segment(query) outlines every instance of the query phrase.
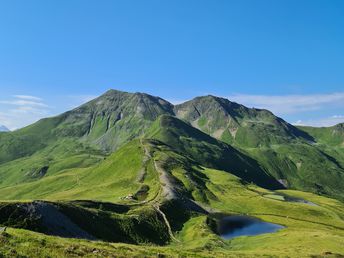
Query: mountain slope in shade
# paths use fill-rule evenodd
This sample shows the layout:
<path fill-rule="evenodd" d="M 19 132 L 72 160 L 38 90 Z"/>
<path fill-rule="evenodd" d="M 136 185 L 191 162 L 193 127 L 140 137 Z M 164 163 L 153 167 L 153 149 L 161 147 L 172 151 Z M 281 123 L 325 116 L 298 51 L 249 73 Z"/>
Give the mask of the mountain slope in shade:
<path fill-rule="evenodd" d="M 277 180 L 269 175 L 261 168 L 257 162 L 238 150 L 223 142 L 217 140 L 199 130 L 176 118 L 168 115 L 164 115 L 159 117 L 145 137 L 157 139 L 170 147 L 174 150 L 204 166 L 221 170 L 227 171 L 241 178 L 248 183 L 253 183 L 269 189 L 283 188 L 283 186 L 277 182 Z"/>

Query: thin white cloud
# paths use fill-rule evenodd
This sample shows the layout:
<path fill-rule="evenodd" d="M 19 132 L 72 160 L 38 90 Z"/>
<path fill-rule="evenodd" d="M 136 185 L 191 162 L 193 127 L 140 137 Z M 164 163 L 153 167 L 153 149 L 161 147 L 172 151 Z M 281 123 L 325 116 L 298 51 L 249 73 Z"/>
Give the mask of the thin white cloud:
<path fill-rule="evenodd" d="M 339 93 L 320 94 L 298 95 L 260 95 L 238 94 L 231 95 L 227 97 L 229 100 L 234 101 L 247 106 L 256 108 L 267 109 L 278 115 L 284 115 L 308 111 L 320 110 L 329 106 L 344 106 L 344 92 L 337 92 Z"/>
<path fill-rule="evenodd" d="M 42 99 L 38 97 L 29 95 L 12 95 L 16 98 L 28 100 L 38 101 L 42 101 Z"/>
<path fill-rule="evenodd" d="M 306 120 L 299 120 L 293 123 L 295 125 L 311 126 L 322 127 L 326 127 L 335 125 L 344 122 L 344 115 L 334 115 L 332 116 L 318 119 Z"/>
<path fill-rule="evenodd" d="M 47 105 L 41 102 L 32 101 L 28 100 L 12 100 L 8 101 L 0 101 L 0 104 L 4 104 L 20 106 L 35 106 L 44 107 L 48 107 Z"/>
<path fill-rule="evenodd" d="M 32 123 L 36 121 L 45 116 L 49 115 L 49 106 L 43 102 L 41 98 L 28 95 L 13 95 L 14 99 L 6 100 L 0 100 L 0 124 L 4 125 L 10 129 L 13 130 L 17 129 Z"/>

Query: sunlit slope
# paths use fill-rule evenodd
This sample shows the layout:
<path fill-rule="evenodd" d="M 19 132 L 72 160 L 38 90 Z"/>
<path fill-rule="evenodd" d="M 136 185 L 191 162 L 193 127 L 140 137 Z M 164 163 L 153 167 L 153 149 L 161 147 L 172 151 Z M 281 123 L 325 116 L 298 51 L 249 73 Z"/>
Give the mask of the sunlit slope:
<path fill-rule="evenodd" d="M 65 138 L 55 142 L 29 156 L 20 158 L 1 164 L 0 165 L 0 188 L 36 181 L 52 175 L 62 173 L 71 169 L 85 168 L 93 165 L 103 160 L 105 154 L 101 151 L 95 149 L 87 145 L 70 138 Z"/>
<path fill-rule="evenodd" d="M 341 123 L 334 126 L 328 127 L 319 127 L 301 126 L 297 127 L 306 132 L 314 138 L 318 143 L 333 146 L 339 146 L 344 147 L 344 123 Z"/>
<path fill-rule="evenodd" d="M 155 256 L 156 252 L 175 257 L 182 255 L 206 257 L 234 257 L 238 256 L 249 257 L 255 256 L 300 257 L 330 253 L 339 255 L 343 253 L 344 235 L 344 223 L 343 219 L 344 206 L 341 202 L 309 193 L 287 190 L 283 190 L 283 194 L 305 199 L 312 202 L 318 206 L 275 200 L 264 196 L 280 194 L 280 191 L 274 192 L 252 185 L 243 184 L 239 178 L 223 171 L 196 166 L 188 167 L 183 166 L 183 158 L 178 155 L 164 151 L 175 161 L 174 168 L 168 171 L 184 186 L 187 192 L 191 192 L 194 200 L 212 209 L 213 212 L 220 212 L 228 214 L 243 214 L 258 217 L 267 221 L 283 225 L 285 228 L 275 233 L 246 237 L 239 237 L 228 241 L 223 240 L 213 232 L 205 214 L 196 213 L 186 221 L 178 231 L 173 231 L 176 239 L 166 246 L 138 245 L 119 244 L 78 240 L 70 240 L 66 241 L 62 238 L 58 238 L 27 231 L 15 229 L 8 229 L 8 235 L 1 236 L 2 241 L 6 241 L 6 247 L 0 247 L 4 254 L 10 255 L 10 250 L 15 250 L 20 254 L 43 256 L 49 251 L 54 255 L 69 256 L 73 253 L 80 255 L 86 255 L 91 253 L 95 250 L 103 256 L 120 255 L 126 256 L 137 255 Z M 112 216 L 112 219 L 134 219 L 139 213 L 129 211 L 116 215 L 116 211 Z M 173 227 L 176 222 L 173 218 L 173 207 L 165 207 L 164 211 Z M 95 214 L 107 214 L 105 203 L 105 207 L 98 211 L 96 207 L 88 210 Z M 166 148 L 162 145 L 156 149 L 155 158 L 161 161 L 164 160 L 158 150 Z M 94 233 L 94 229 L 90 229 L 84 225 L 84 229 Z M 78 219 L 73 222 L 82 224 Z M 75 213 L 71 218 L 77 218 Z M 148 208 L 150 204 L 144 204 Z M 30 241 L 30 245 L 24 245 Z M 41 247 L 42 253 L 38 251 Z"/>
<path fill-rule="evenodd" d="M 159 115 L 167 113 L 172 114 L 172 105 L 160 98 L 151 96 L 143 93 L 130 93 L 113 90 L 109 91 L 97 98 L 79 107 L 55 117 L 43 119 L 29 126 L 13 132 L 4 133 L 0 133 L 0 164 L 6 162 L 19 158 L 29 156 L 66 138 L 75 141 L 86 143 L 94 148 L 106 151 L 112 151 L 143 133 L 144 129 L 148 127 Z"/>
<path fill-rule="evenodd" d="M 179 105 L 174 106 L 163 99 L 142 93 L 132 93 L 110 90 L 101 96 L 79 107 L 55 117 L 43 119 L 25 128 L 12 132 L 0 133 L 0 188 L 26 183 L 33 184 L 37 181 L 49 176 L 86 168 L 96 165 L 107 156 L 132 140 L 146 134 L 171 146 L 174 151 L 180 152 L 205 166 L 224 170 L 239 176 L 248 182 L 252 182 L 268 188 L 280 187 L 282 183 L 285 187 L 310 191 L 340 198 L 344 198 L 342 193 L 344 168 L 343 133 L 343 125 L 325 128 L 294 127 L 266 110 L 252 109 L 225 99 L 212 96 L 199 97 Z M 161 115 L 173 117 L 164 123 L 156 122 Z M 155 130 L 150 128 L 159 124 L 164 126 L 157 129 L 156 135 L 151 133 Z M 182 119 L 185 123 L 176 118 Z"/>
<path fill-rule="evenodd" d="M 126 143 L 141 135 L 153 122 L 161 114 L 172 112 L 171 104 L 159 98 L 141 93 L 129 93 L 111 90 L 101 96 L 77 108 L 55 117 L 43 119 L 29 126 L 13 132 L 0 133 L 0 187 L 6 187 L 24 183 L 33 182 L 51 175 L 63 173 L 72 169 L 86 168 L 99 163 L 105 157 Z"/>
<path fill-rule="evenodd" d="M 139 140 L 135 140 L 108 157 L 103 157 L 99 163 L 85 168 L 74 168 L 66 169 L 56 174 L 47 175 L 31 182 L 19 184 L 9 187 L 4 187 L 0 189 L 0 199 L 6 200 L 15 199 L 48 199 L 52 200 L 73 199 L 90 199 L 97 200 L 120 201 L 119 197 L 124 197 L 130 194 L 135 194 L 143 185 L 147 185 L 150 189 L 149 193 L 154 194 L 158 185 L 152 164 L 143 162 L 145 155 Z"/>
<path fill-rule="evenodd" d="M 131 141 L 109 156 L 99 156 L 97 162 L 81 168 L 71 168 L 47 175 L 34 181 L 21 183 L 14 186 L 0 189 L 0 198 L 10 200 L 16 199 L 21 200 L 46 199 L 56 201 L 61 211 L 86 232 L 116 242 L 135 243 L 139 245 L 87 241 L 83 240 L 69 240 L 11 228 L 23 225 L 12 214 L 7 222 L 9 235 L 0 235 L 1 241 L 6 242 L 6 249 L 0 247 L 1 251 L 9 257 L 13 252 L 40 257 L 47 254 L 59 256 L 84 255 L 94 255 L 153 256 L 157 253 L 173 256 L 183 255 L 204 257 L 267 256 L 285 256 L 300 257 L 328 253 L 339 254 L 343 253 L 344 235 L 344 205 L 339 201 L 309 193 L 289 190 L 269 190 L 258 186 L 247 179 L 244 168 L 248 171 L 252 165 L 246 155 L 222 142 L 216 140 L 174 117 L 168 116 L 161 116 L 148 131 L 144 138 Z M 285 228 L 275 233 L 248 237 L 241 237 L 227 241 L 223 240 L 213 232 L 206 215 L 209 213 L 242 214 L 258 217 L 266 221 L 283 225 Z M 125 210 L 110 210 L 107 203 L 96 203 L 91 206 L 84 202 L 68 201 L 77 199 L 107 201 L 122 204 Z M 292 202 L 271 198 L 282 193 L 307 200 L 316 205 Z M 163 211 L 172 230 L 173 238 L 169 237 L 163 217 L 157 213 L 157 206 Z M 190 200 L 205 210 L 195 210 L 186 200 Z M 0 204 L 0 209 L 11 206 L 12 201 Z M 261 170 L 252 170 L 251 176 L 261 175 Z M 165 189 L 172 191 L 173 195 L 166 195 Z M 190 208 L 190 214 L 179 216 Z M 159 235 L 164 236 L 162 240 L 152 238 Z M 148 225 L 151 231 L 145 230 Z M 219 169 L 222 165 L 226 170 Z M 111 230 L 105 230 L 111 226 Z M 120 234 L 122 238 L 116 238 Z"/>
<path fill-rule="evenodd" d="M 249 108 L 223 98 L 207 95 L 209 96 L 197 97 L 184 103 L 174 106 L 176 116 L 188 122 L 193 126 L 212 136 L 225 142 L 243 147 L 252 147 L 269 146 L 272 144 L 288 144 L 292 141 L 302 140 L 303 141 L 310 141 L 313 139 L 308 134 L 291 125 L 282 119 L 276 116 L 268 110 Z"/>

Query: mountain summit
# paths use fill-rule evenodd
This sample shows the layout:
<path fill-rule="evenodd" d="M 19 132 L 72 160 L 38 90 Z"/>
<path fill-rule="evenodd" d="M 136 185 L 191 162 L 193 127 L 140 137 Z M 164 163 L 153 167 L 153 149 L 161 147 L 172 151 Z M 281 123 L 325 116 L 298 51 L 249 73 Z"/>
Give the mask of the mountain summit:
<path fill-rule="evenodd" d="M 272 144 L 277 144 L 286 143 L 296 139 L 302 139 L 308 141 L 313 140 L 310 136 L 286 122 L 282 119 L 277 117 L 267 110 L 249 108 L 226 99 L 208 95 L 209 96 L 199 97 L 181 104 L 175 106 L 175 110 L 176 116 L 189 122 L 194 126 L 216 138 L 232 144 L 249 147 L 268 146 Z"/>

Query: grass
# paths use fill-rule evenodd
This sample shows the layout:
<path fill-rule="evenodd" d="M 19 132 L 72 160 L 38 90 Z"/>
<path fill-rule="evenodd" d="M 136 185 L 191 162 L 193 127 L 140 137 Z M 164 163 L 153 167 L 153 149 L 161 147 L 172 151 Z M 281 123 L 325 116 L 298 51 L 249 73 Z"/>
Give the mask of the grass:
<path fill-rule="evenodd" d="M 247 109 L 240 105 L 210 96 L 192 102 L 175 108 L 176 115 L 199 127 L 203 132 L 172 116 L 174 108 L 163 100 L 140 93 L 132 94 L 110 91 L 100 98 L 55 118 L 45 119 L 33 125 L 15 132 L 0 134 L 0 199 L 5 201 L 0 206 L 1 224 L 9 226 L 8 231 L 0 235 L 0 254 L 6 257 L 25 256 L 31 257 L 120 256 L 143 256 L 242 257 L 263 256 L 302 257 L 344 254 L 344 205 L 341 201 L 343 185 L 344 152 L 340 142 L 332 138 L 334 128 L 323 130 L 305 128 L 297 129 L 277 118 L 267 111 Z M 41 220 L 30 221 L 30 216 L 24 211 L 18 211 L 24 201 L 30 202 L 38 199 L 54 202 L 61 212 L 84 230 L 103 241 L 90 241 L 49 236 L 22 228 L 44 232 Z M 213 231 L 206 213 L 190 207 L 186 203 L 194 200 L 194 205 L 215 213 L 251 215 L 286 227 L 276 233 L 223 240 Z M 167 185 L 177 194 L 174 200 L 165 200 L 162 194 Z M 285 195 L 314 202 L 317 206 L 288 201 Z M 300 190 L 282 190 L 276 179 L 284 179 L 291 188 Z M 215 135 L 224 141 L 217 140 L 204 132 Z M 313 137 L 318 142 L 310 144 L 309 137 Z M 168 225 L 172 230 L 173 237 L 169 236 Z M 146 139 L 136 139 L 144 134 Z M 323 196 L 335 196 L 338 200 Z M 224 142 L 235 144 L 235 148 Z"/>
<path fill-rule="evenodd" d="M 7 245 L 0 245 L 1 252 L 9 257 L 13 253 L 31 256 L 43 257 L 48 254 L 59 257 L 84 256 L 94 257 L 98 255 L 104 257 L 113 255 L 122 256 L 141 256 L 154 257 L 158 254 L 174 257 L 180 256 L 207 257 L 234 257 L 238 256 L 247 257 L 257 256 L 304 257 L 315 255 L 321 256 L 327 254 L 339 255 L 344 253 L 344 205 L 339 201 L 309 193 L 292 190 L 283 190 L 280 194 L 286 194 L 293 197 L 302 198 L 315 203 L 319 206 L 312 206 L 301 203 L 283 202 L 265 197 L 269 191 L 251 184 L 243 185 L 240 179 L 226 172 L 202 167 L 194 167 L 193 173 L 200 173 L 199 178 L 204 181 L 206 191 L 211 192 L 216 198 L 207 198 L 207 205 L 220 212 L 227 214 L 247 214 L 274 223 L 285 225 L 284 229 L 272 234 L 265 234 L 257 236 L 240 237 L 229 240 L 223 240 L 211 231 L 207 224 L 207 216 L 198 214 L 192 215 L 175 234 L 179 242 L 173 242 L 166 246 L 118 244 L 95 241 L 77 240 L 68 240 L 23 230 L 9 228 L 9 236 L 1 237 L 0 241 Z M 148 209 L 149 203 L 130 212 L 124 212 L 120 217 L 125 218 L 134 214 L 142 214 L 145 205 Z M 188 187 L 184 181 L 185 189 L 192 190 L 190 181 Z M 99 206 L 95 206 L 89 211 L 96 212 Z M 204 198 L 199 198 L 195 195 L 197 201 L 203 202 Z M 181 172 L 180 167 L 178 172 L 174 172 L 178 177 Z M 39 248 L 43 250 L 38 253 Z"/>
<path fill-rule="evenodd" d="M 55 200 L 78 199 L 89 199 L 111 201 L 118 202 L 120 198 L 136 192 L 143 183 L 149 186 L 151 190 L 147 198 L 152 197 L 157 189 L 157 181 L 151 164 L 148 164 L 147 175 L 144 182 L 140 183 L 136 179 L 142 167 L 143 151 L 138 140 L 125 146 L 119 151 L 107 157 L 95 165 L 84 168 L 79 168 L 65 169 L 64 171 L 44 177 L 39 180 L 23 183 L 8 187 L 4 187 L 0 189 L 0 198 L 4 200 L 17 199 L 40 199 Z"/>
<path fill-rule="evenodd" d="M 276 200 L 284 201 L 286 199 L 281 195 L 271 194 L 267 194 L 262 196 L 264 197 Z"/>

